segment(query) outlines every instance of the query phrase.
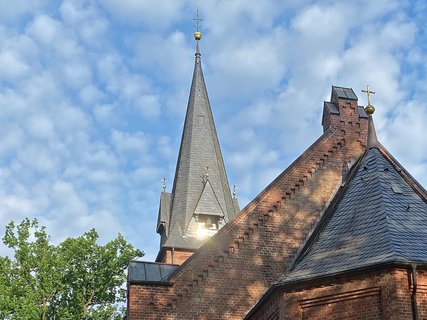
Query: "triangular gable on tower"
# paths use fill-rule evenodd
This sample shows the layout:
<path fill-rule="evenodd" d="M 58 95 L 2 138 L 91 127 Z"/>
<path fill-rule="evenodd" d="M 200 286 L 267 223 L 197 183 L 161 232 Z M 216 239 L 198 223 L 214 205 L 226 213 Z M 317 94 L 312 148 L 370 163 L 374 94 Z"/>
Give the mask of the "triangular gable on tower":
<path fill-rule="evenodd" d="M 217 216 L 223 218 L 224 216 L 224 212 L 213 189 L 211 183 L 207 180 L 204 187 L 201 195 L 197 204 L 194 214 L 199 215 L 206 215 Z"/>

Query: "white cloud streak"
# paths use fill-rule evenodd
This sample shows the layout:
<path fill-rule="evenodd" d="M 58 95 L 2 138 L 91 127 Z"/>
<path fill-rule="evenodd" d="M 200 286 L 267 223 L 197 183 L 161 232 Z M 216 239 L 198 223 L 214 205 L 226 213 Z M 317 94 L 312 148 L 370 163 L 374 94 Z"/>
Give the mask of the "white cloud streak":
<path fill-rule="evenodd" d="M 159 241 L 154 231 L 162 176 L 172 182 L 194 61 L 193 21 L 195 3 L 190 1 L 62 1 L 54 6 L 47 1 L 19 1 L 0 3 L 0 186 L 0 228 L 11 219 L 38 217 L 57 241 L 95 227 L 106 241 L 121 232 L 138 247 L 146 251 L 150 260 L 155 257 Z M 203 69 L 231 184 L 237 184 L 242 207 L 321 134 L 320 120 L 322 101 L 329 99 L 331 85 L 351 86 L 360 97 L 359 104 L 365 104 L 360 89 L 369 84 L 377 93 L 372 100 L 377 108 L 375 119 L 380 141 L 426 186 L 427 146 L 424 137 L 427 109 L 427 40 L 424 24 L 427 10 L 423 1 L 308 1 L 239 1 L 212 0 L 199 3 L 202 22 L 203 39 L 201 43 Z"/>

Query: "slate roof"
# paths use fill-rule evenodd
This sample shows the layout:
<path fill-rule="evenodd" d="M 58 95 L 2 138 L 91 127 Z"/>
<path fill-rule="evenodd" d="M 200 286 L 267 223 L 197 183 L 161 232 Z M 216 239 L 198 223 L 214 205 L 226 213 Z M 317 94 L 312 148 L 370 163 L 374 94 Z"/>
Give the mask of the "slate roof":
<path fill-rule="evenodd" d="M 219 203 L 216 195 L 208 179 L 203 189 L 202 193 L 198 202 L 195 211 L 194 209 L 194 214 L 208 215 L 224 217 L 224 213 Z"/>
<path fill-rule="evenodd" d="M 341 98 L 353 100 L 358 100 L 358 99 L 352 88 L 348 88 L 335 86 L 332 86 L 332 96 L 336 96 L 337 98 Z M 332 98 L 331 101 L 333 100 Z"/>
<path fill-rule="evenodd" d="M 329 113 L 334 114 L 340 114 L 338 106 L 334 103 L 325 101 L 324 103 L 324 107 Z"/>
<path fill-rule="evenodd" d="M 168 237 L 162 245 L 168 247 L 195 249 L 199 248 L 204 241 L 196 238 L 190 239 L 185 236 L 193 215 L 202 212 L 208 212 L 223 217 L 225 222 L 230 221 L 236 213 L 229 186 L 209 100 L 202 69 L 199 47 L 197 42 L 195 65 L 179 153 L 171 197 L 170 215 L 168 226 Z M 204 176 L 209 173 L 209 188 L 204 191 Z M 206 167 L 210 168 L 206 172 Z"/>
<path fill-rule="evenodd" d="M 169 283 L 167 278 L 173 271 L 177 269 L 178 265 L 172 264 L 157 263 L 134 260 L 135 261 L 130 261 L 128 268 L 128 282 L 133 283 Z"/>
<path fill-rule="evenodd" d="M 349 175 L 345 186 L 337 195 L 296 260 L 290 273 L 284 276 L 279 283 L 285 283 L 319 277 L 387 263 L 427 263 L 427 204 L 395 167 L 386 157 L 387 151 L 382 146 L 370 148 Z"/>
<path fill-rule="evenodd" d="M 170 193 L 163 191 L 161 194 L 160 200 L 159 211 L 158 216 L 157 227 L 156 231 L 159 233 L 162 231 L 160 230 L 166 227 L 164 226 L 167 226 L 169 222 L 170 208 L 171 197 L 171 193 Z M 166 237 L 167 235 L 167 227 L 166 229 Z"/>

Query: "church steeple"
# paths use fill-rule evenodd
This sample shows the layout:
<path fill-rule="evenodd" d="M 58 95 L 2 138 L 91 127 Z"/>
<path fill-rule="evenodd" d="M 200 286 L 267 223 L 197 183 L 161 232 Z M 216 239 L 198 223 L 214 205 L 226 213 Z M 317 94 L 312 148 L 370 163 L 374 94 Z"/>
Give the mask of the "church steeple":
<path fill-rule="evenodd" d="M 185 120 L 173 186 L 171 194 L 163 192 L 159 214 L 157 232 L 162 235 L 161 246 L 157 261 L 177 263 L 182 262 L 173 258 L 172 254 L 178 250 L 187 252 L 188 256 L 197 249 L 212 235 L 233 217 L 237 210 L 235 204 L 237 200 L 232 198 L 218 139 L 201 65 L 201 56 L 199 44 L 202 35 L 198 30 L 194 35 L 196 42 L 195 64 Z M 170 201 L 167 205 L 168 197 Z"/>

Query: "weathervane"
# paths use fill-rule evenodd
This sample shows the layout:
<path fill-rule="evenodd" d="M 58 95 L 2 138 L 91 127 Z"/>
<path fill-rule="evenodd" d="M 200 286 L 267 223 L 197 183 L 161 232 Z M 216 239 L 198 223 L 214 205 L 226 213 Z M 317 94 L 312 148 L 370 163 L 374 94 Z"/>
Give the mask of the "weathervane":
<path fill-rule="evenodd" d="M 199 11 L 197 6 L 196 11 L 196 17 L 192 19 L 196 22 L 195 26 L 196 28 L 196 32 L 200 32 L 200 22 L 204 20 L 199 17 Z"/>
<path fill-rule="evenodd" d="M 164 178 L 160 180 L 163 182 L 163 187 L 162 185 L 163 191 L 164 193 L 166 190 L 166 184 L 167 180 L 164 176 Z"/>
<path fill-rule="evenodd" d="M 375 94 L 375 92 L 370 90 L 369 85 L 367 85 L 366 88 L 366 90 L 360 90 L 363 92 L 367 94 L 368 105 L 365 107 L 365 111 L 368 115 L 369 116 L 373 114 L 375 110 L 374 106 L 372 104 L 371 106 L 370 98 L 371 94 Z"/>
<path fill-rule="evenodd" d="M 197 41 L 201 40 L 202 36 L 201 32 L 200 31 L 200 22 L 204 20 L 199 17 L 199 12 L 197 7 L 196 12 L 196 17 L 192 19 L 197 23 L 195 24 L 196 30 L 195 34 L 194 32 L 194 37 L 196 41 Z"/>

